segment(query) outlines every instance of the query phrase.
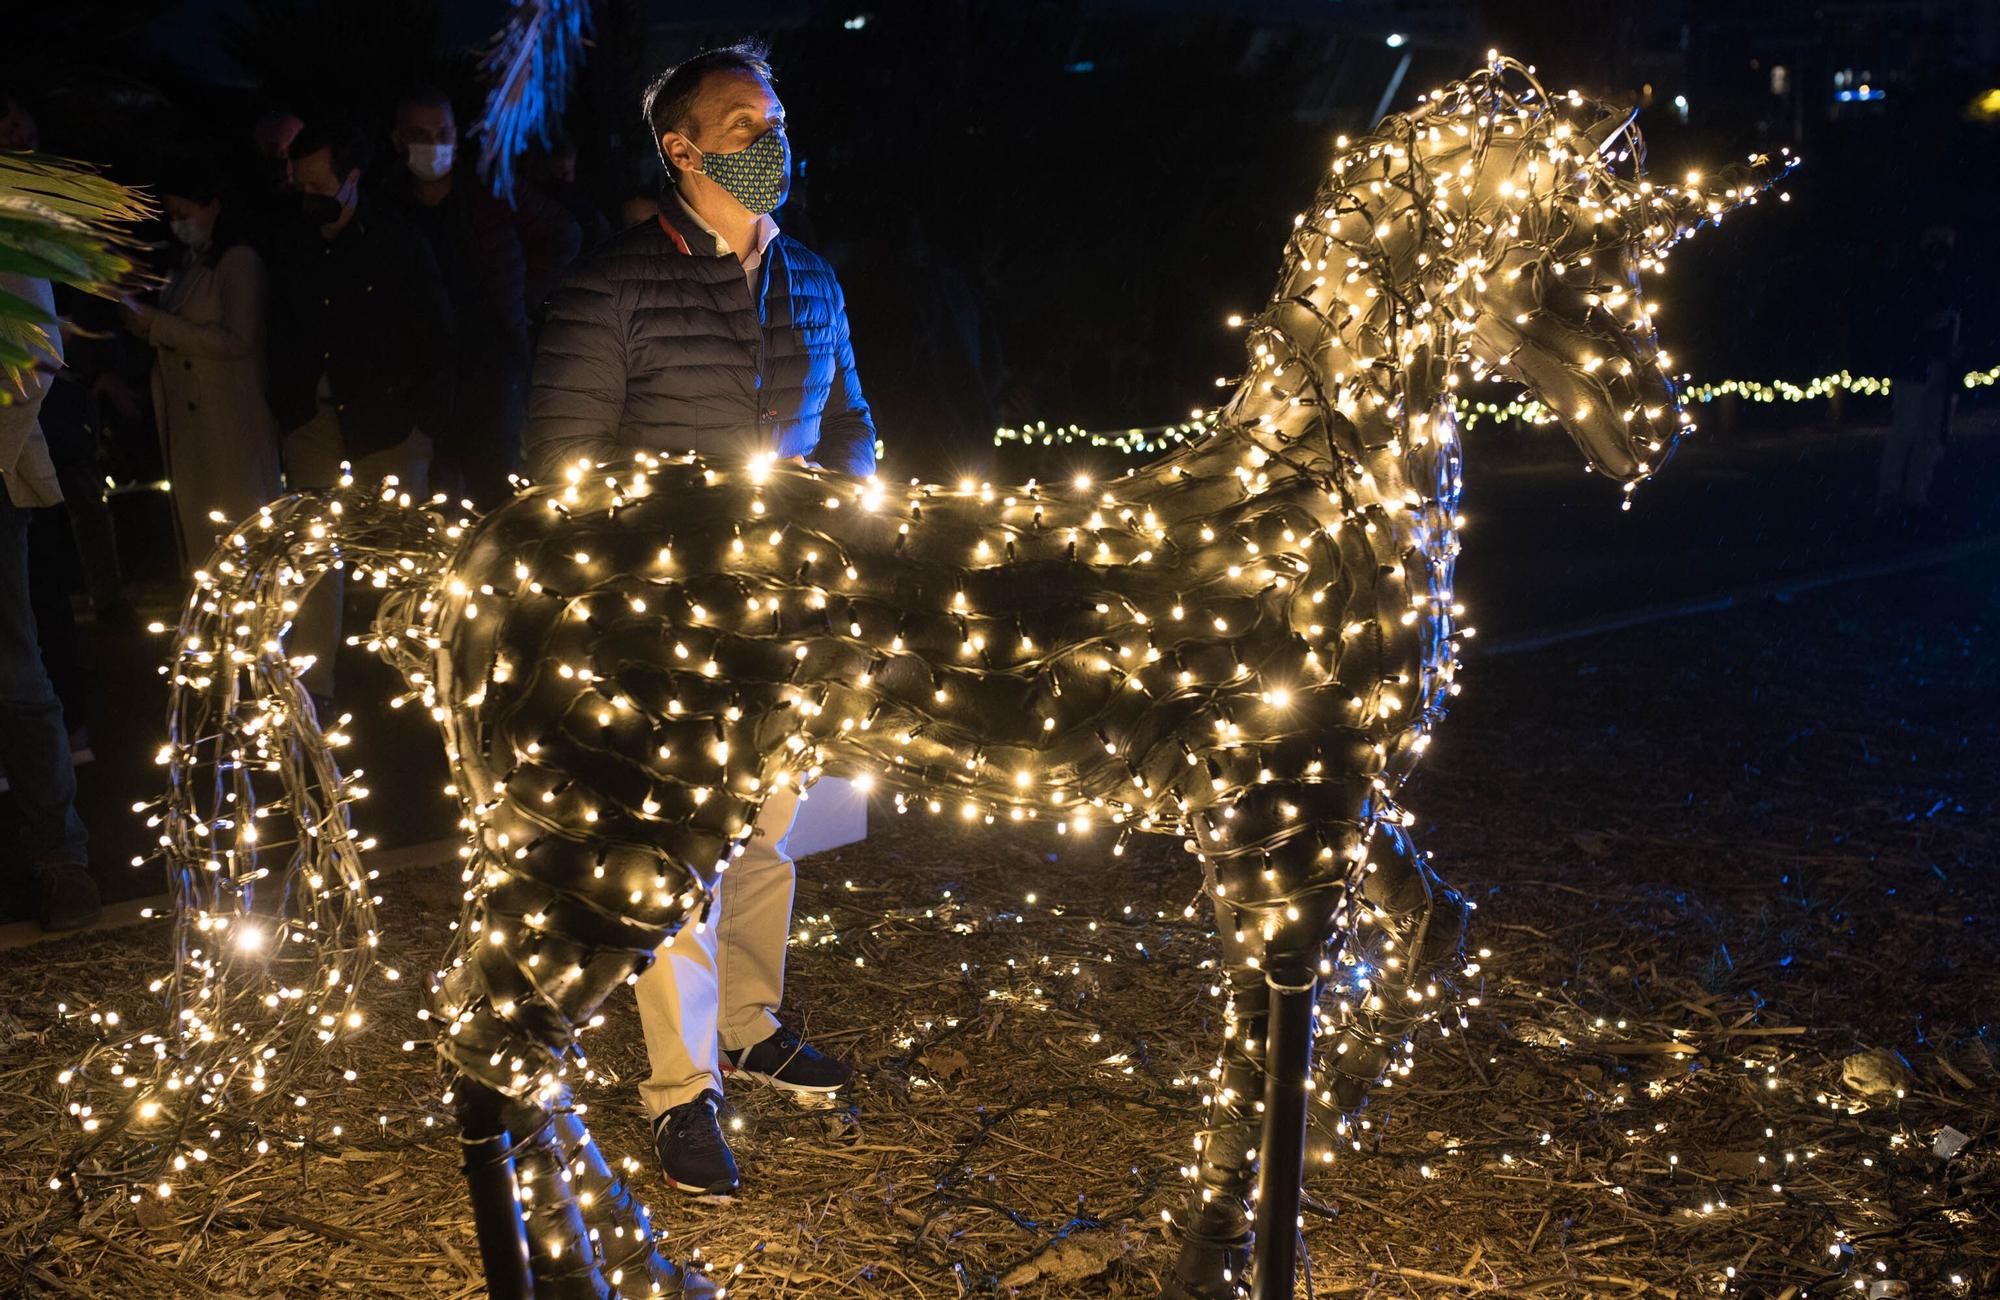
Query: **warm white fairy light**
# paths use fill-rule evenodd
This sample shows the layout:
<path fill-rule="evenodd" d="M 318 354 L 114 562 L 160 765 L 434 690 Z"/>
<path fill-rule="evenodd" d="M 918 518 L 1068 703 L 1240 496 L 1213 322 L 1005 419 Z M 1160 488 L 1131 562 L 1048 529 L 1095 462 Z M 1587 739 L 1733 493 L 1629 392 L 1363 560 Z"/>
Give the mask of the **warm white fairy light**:
<path fill-rule="evenodd" d="M 1044 421 L 994 431 L 994 445 L 1017 443 L 1028 446 L 1083 446 L 1112 450 L 1128 455 L 1157 455 L 1210 432 L 1217 414 L 1204 412 L 1184 422 L 1119 430 L 1091 430 L 1075 424 L 1051 426 Z M 1838 391 L 1868 397 L 1888 396 L 1894 381 L 1887 377 L 1858 375 L 1843 370 L 1804 381 L 1735 379 L 1686 385 L 1679 394 L 1683 402 L 1709 403 L 1725 396 L 1760 404 L 1793 403 L 1825 399 Z M 1533 398 L 1517 398 L 1502 402 L 1453 396 L 1449 403 L 1460 430 L 1468 431 L 1486 422 L 1557 425 L 1556 414 Z M 1968 390 L 2000 384 L 2000 366 L 1964 373 L 1959 383 Z"/>

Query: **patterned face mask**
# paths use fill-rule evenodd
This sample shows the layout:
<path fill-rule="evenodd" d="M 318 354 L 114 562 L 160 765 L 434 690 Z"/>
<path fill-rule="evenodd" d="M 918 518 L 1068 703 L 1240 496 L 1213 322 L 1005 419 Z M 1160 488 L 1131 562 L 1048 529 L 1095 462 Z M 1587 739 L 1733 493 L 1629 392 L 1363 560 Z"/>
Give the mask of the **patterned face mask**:
<path fill-rule="evenodd" d="M 748 147 L 732 153 L 703 153 L 701 170 L 752 213 L 761 215 L 773 211 L 783 203 L 789 188 L 790 158 L 789 142 L 781 127 L 773 127 Z"/>

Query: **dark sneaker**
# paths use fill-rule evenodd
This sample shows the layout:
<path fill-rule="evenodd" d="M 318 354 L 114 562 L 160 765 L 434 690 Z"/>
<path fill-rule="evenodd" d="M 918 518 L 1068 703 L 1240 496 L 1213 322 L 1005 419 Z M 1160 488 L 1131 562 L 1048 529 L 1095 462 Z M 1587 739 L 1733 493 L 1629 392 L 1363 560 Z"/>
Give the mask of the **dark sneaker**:
<path fill-rule="evenodd" d="M 848 1082 L 852 1072 L 847 1064 L 824 1054 L 803 1041 L 795 1032 L 781 1026 L 769 1037 L 750 1047 L 734 1051 L 724 1049 L 721 1053 L 721 1067 L 724 1075 L 738 1074 L 790 1091 L 809 1093 L 831 1093 Z"/>
<path fill-rule="evenodd" d="M 48 932 L 75 930 L 94 923 L 101 914 L 101 902 L 96 884 L 86 867 L 75 864 L 58 864 L 37 868 L 38 902 L 37 917 L 41 928 Z"/>
<path fill-rule="evenodd" d="M 738 1167 L 722 1132 L 718 1113 L 723 1097 L 711 1088 L 704 1091 L 694 1100 L 671 1109 L 654 1121 L 655 1148 L 670 1187 L 694 1195 L 731 1195 L 739 1189 Z"/>

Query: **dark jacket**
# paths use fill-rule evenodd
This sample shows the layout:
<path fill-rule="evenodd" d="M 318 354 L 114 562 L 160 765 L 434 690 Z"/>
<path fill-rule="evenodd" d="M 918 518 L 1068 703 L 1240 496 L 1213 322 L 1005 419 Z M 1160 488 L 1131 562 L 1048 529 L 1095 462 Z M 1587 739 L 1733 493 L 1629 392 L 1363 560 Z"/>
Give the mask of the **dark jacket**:
<path fill-rule="evenodd" d="M 470 167 L 462 168 L 443 201 L 428 207 L 417 199 L 413 177 L 400 165 L 380 182 L 379 196 L 398 218 L 425 237 L 437 263 L 456 321 L 461 369 L 525 372 L 529 361 L 530 316 L 582 249 L 579 224 L 566 208 L 540 191 L 523 187 L 512 202 L 494 195 Z"/>
<path fill-rule="evenodd" d="M 1891 352 L 1888 369 L 1890 378 L 1926 382 L 1935 363 L 1949 361 L 1957 351 L 1959 336 L 1959 315 L 1965 295 L 1956 267 L 1948 260 L 1935 264 L 1920 258 L 1903 269 L 1888 300 L 1886 316 L 1891 325 Z"/>
<path fill-rule="evenodd" d="M 314 227 L 294 221 L 275 236 L 272 255 L 269 342 L 269 401 L 281 433 L 298 429 L 316 414 L 319 379 L 326 376 L 348 456 L 357 457 L 397 445 L 416 429 L 435 435 L 448 426 L 452 389 L 452 319 L 435 261 L 423 239 L 391 214 L 364 200 L 346 227 L 330 242 Z"/>
<path fill-rule="evenodd" d="M 580 456 L 601 462 L 636 448 L 737 456 L 768 450 L 860 476 L 874 471 L 875 429 L 857 377 L 842 291 L 828 263 L 782 232 L 767 246 L 754 295 L 737 256 L 717 256 L 717 243 L 668 196 L 668 217 L 631 227 L 579 261 L 550 300 L 533 371 L 526 445 L 528 465 L 538 478 L 551 478 Z"/>

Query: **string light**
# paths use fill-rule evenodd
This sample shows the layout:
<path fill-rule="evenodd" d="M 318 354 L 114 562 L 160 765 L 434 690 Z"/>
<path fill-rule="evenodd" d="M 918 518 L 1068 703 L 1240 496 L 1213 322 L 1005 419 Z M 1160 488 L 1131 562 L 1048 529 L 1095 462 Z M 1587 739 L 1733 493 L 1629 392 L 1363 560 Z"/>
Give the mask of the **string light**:
<path fill-rule="evenodd" d="M 1215 422 L 1213 413 L 1202 412 L 1181 423 L 1099 431 L 1072 424 L 1051 427 L 1045 422 L 996 429 L 992 440 L 996 446 L 1016 443 L 1031 447 L 1080 446 L 1109 449 L 1128 455 L 1154 455 L 1206 434 Z M 1868 397 L 1888 396 L 1894 381 L 1887 377 L 1861 376 L 1844 370 L 1798 383 L 1784 380 L 1729 380 L 1690 385 L 1679 390 L 1682 400 L 1706 404 L 1726 395 L 1764 404 L 1821 400 L 1838 391 Z M 1486 422 L 1555 425 L 1555 414 L 1533 398 L 1517 398 L 1502 402 L 1451 396 L 1448 403 L 1462 431 Z M 1965 373 L 1959 382 L 1968 390 L 2000 384 L 2000 366 Z"/>
<path fill-rule="evenodd" d="M 390 663 L 443 733 L 464 832 L 464 906 L 451 953 L 428 983 L 448 1103 L 498 1096 L 536 1283 L 622 1296 L 626 1278 L 669 1292 L 685 1284 L 625 1179 L 595 1147 L 571 1091 L 594 1076 L 580 1043 L 604 1003 L 682 923 L 699 924 L 769 791 L 833 773 L 869 780 L 903 811 L 1048 825 L 1058 835 L 1173 834 L 1199 861 L 1216 910 L 1226 1047 L 1206 1082 L 1178 1275 L 1193 1295 L 1232 1295 L 1246 1276 L 1256 1155 L 1290 1006 L 1305 1005 L 1306 1053 L 1282 1100 L 1333 1107 L 1340 1139 L 1360 1145 L 1367 1090 L 1408 1078 L 1417 1028 L 1453 1029 L 1470 903 L 1443 884 L 1414 843 L 1398 796 L 1458 687 L 1459 429 L 1452 398 L 1462 372 L 1521 383 L 1552 411 L 1595 469 L 1630 489 L 1659 470 L 1689 423 L 1639 283 L 1680 239 L 1754 198 L 1793 163 L 1759 156 L 1708 181 L 1648 182 L 1631 113 L 1544 90 L 1529 67 L 1493 54 L 1485 67 L 1340 149 L 1311 207 L 1296 218 L 1275 294 L 1245 328 L 1249 362 L 1230 399 L 1163 460 L 1104 482 L 891 484 L 758 457 L 741 464 L 643 453 L 616 464 L 581 463 L 475 522 L 384 483 L 289 496 L 235 527 L 201 571 L 175 637 L 165 800 L 149 810 L 176 895 L 176 968 L 161 984 L 166 1030 L 127 1034 L 104 1012 L 105 1042 L 64 1079 L 86 1139 L 68 1168 L 152 1183 L 230 1108 L 308 1101 L 295 1077 L 367 1023 L 360 996 L 378 943 L 372 882 L 348 813 L 366 789 L 333 760 L 351 719 L 317 719 L 283 637 L 309 585 L 338 568 L 384 595 L 366 647 Z"/>

